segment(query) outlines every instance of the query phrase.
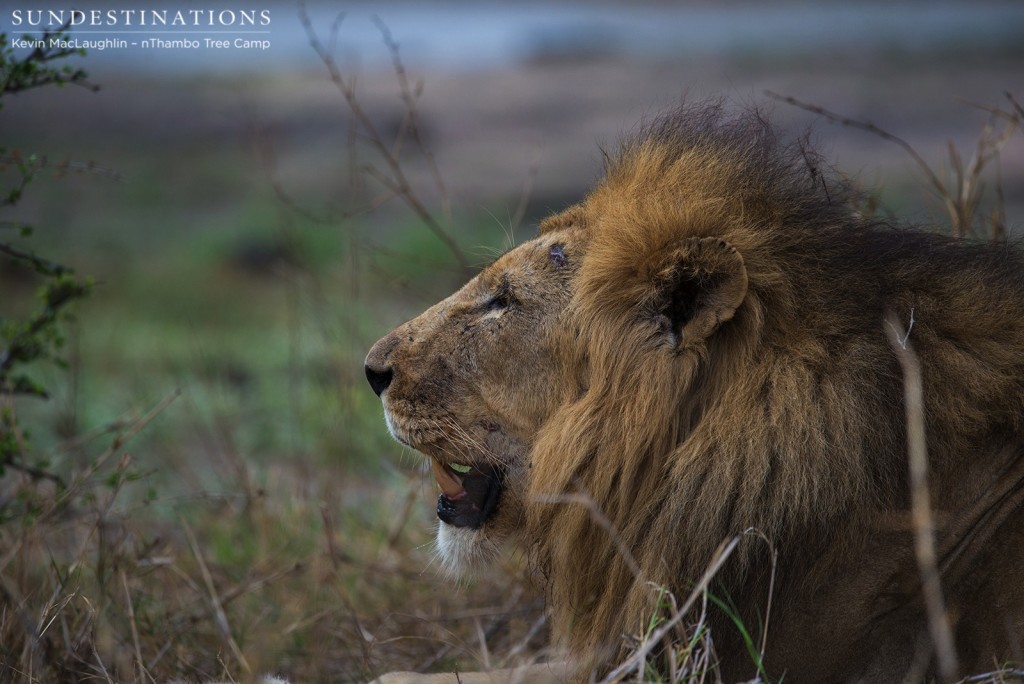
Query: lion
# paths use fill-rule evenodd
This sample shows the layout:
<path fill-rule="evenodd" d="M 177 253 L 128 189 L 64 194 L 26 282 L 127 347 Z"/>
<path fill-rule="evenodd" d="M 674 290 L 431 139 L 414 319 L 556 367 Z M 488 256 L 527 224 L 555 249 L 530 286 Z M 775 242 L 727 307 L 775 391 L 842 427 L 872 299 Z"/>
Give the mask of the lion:
<path fill-rule="evenodd" d="M 962 672 L 985 672 L 1024 653 L 1024 260 L 1016 248 L 939 236 L 857 212 L 854 191 L 802 142 L 785 142 L 758 111 L 736 112 L 721 105 L 686 105 L 644 127 L 607 158 L 604 179 L 579 203 L 541 222 L 537 236 L 504 253 L 460 290 L 376 342 L 365 360 L 368 381 L 382 400 L 389 433 L 428 458 L 439 486 L 437 547 L 452 573 L 470 573 L 511 545 L 524 548 L 546 590 L 553 640 L 567 651 L 570 665 L 536 666 L 517 681 L 584 681 L 607 672 L 655 613 L 660 590 L 684 597 L 696 586 L 724 540 L 748 531 L 707 590 L 720 599 L 707 615 L 722 680 L 735 681 L 761 675 L 790 682 L 894 681 L 936 669 L 910 518 L 903 375 L 883 321 L 890 312 L 909 329 L 904 342 L 920 361 L 938 571 Z M 763 658 L 746 648 L 737 623 L 755 637 L 771 609 Z"/>

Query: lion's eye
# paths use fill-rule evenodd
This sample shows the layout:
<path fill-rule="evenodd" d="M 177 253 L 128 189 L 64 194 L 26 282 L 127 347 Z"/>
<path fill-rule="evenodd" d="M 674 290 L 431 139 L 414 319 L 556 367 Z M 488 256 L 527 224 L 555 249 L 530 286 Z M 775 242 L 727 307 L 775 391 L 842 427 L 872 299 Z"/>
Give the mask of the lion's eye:
<path fill-rule="evenodd" d="M 492 296 L 487 305 L 487 309 L 492 311 L 509 308 L 514 303 L 514 298 L 509 284 L 507 279 L 503 279 L 500 284 L 497 290 Z"/>

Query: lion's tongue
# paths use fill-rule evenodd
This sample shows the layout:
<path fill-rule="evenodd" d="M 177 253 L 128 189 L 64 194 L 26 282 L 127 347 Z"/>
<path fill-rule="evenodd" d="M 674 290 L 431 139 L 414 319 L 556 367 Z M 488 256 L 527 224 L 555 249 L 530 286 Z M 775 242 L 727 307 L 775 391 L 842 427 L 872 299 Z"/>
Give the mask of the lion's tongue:
<path fill-rule="evenodd" d="M 456 500 L 461 498 L 467 494 L 461 481 L 450 468 L 435 459 L 431 459 L 433 472 L 438 484 L 445 496 L 452 500 Z"/>

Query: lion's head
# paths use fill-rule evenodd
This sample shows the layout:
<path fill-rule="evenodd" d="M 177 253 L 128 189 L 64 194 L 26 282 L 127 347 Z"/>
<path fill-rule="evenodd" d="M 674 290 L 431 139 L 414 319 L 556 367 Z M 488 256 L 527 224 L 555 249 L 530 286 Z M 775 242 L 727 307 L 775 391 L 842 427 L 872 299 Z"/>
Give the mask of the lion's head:
<path fill-rule="evenodd" d="M 442 492 L 438 502 L 438 540 L 442 558 L 453 572 L 462 573 L 497 553 L 502 540 L 523 531 L 530 453 L 540 427 L 574 390 L 566 386 L 566 370 L 558 350 L 566 344 L 567 310 L 572 299 L 573 281 L 586 240 L 579 232 L 567 228 L 550 232 L 503 255 L 460 290 L 380 340 L 367 356 L 366 370 L 369 381 L 384 403 L 388 429 L 396 439 L 428 455 Z"/>
<path fill-rule="evenodd" d="M 651 616 L 658 586 L 686 595 L 725 538 L 752 528 L 764 534 L 780 553 L 777 577 L 767 569 L 764 543 L 744 542 L 719 578 L 735 614 L 719 620 L 724 672 L 751 674 L 747 652 L 725 634 L 731 619 L 757 626 L 770 585 L 776 588 L 766 668 L 793 681 L 877 674 L 909 668 L 924 624 L 908 523 L 902 377 L 881 323 L 886 310 L 916 322 L 911 336 L 925 369 L 929 451 L 934 469 L 936 505 L 956 523 L 943 543 L 962 552 L 965 530 L 983 540 L 1021 517 L 1019 496 L 1005 477 L 1017 460 L 1024 410 L 1024 286 L 1017 252 L 960 243 L 867 220 L 851 209 L 850 194 L 805 147 L 783 145 L 757 113 L 729 117 L 718 107 L 690 107 L 648 126 L 608 161 L 605 178 L 581 203 L 541 223 L 538 236 L 507 252 L 457 292 L 375 343 L 366 360 L 367 379 L 384 402 L 388 428 L 397 439 L 429 456 L 440 488 L 438 540 L 443 559 L 457 572 L 492 557 L 507 539 L 526 545 L 546 581 L 555 633 L 583 662 L 598 666 Z M 1024 591 L 997 582 L 983 591 L 963 589 L 965 603 L 1000 600 L 1023 629 Z M 980 556 L 976 548 L 943 570 L 955 598 Z M 986 658 L 1007 635 L 977 637 Z M 827 635 L 828 650 L 808 649 L 807 634 Z M 995 310 L 979 309 L 979 300 L 999 303 Z"/>

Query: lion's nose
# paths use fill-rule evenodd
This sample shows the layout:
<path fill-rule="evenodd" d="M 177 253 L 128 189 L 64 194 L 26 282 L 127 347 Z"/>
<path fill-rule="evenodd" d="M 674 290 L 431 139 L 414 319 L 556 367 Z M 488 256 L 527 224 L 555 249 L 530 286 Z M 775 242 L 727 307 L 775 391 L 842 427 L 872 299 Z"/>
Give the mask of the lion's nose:
<path fill-rule="evenodd" d="M 378 397 L 389 387 L 392 382 L 394 374 L 394 366 L 391 360 L 393 354 L 406 335 L 400 332 L 401 328 L 393 331 L 376 342 L 372 347 L 366 357 L 364 363 L 367 380 Z"/>
<path fill-rule="evenodd" d="M 393 377 L 393 370 L 389 367 L 381 369 L 375 368 L 368 363 L 365 366 L 366 377 L 371 387 L 378 397 L 387 389 L 391 382 Z"/>

